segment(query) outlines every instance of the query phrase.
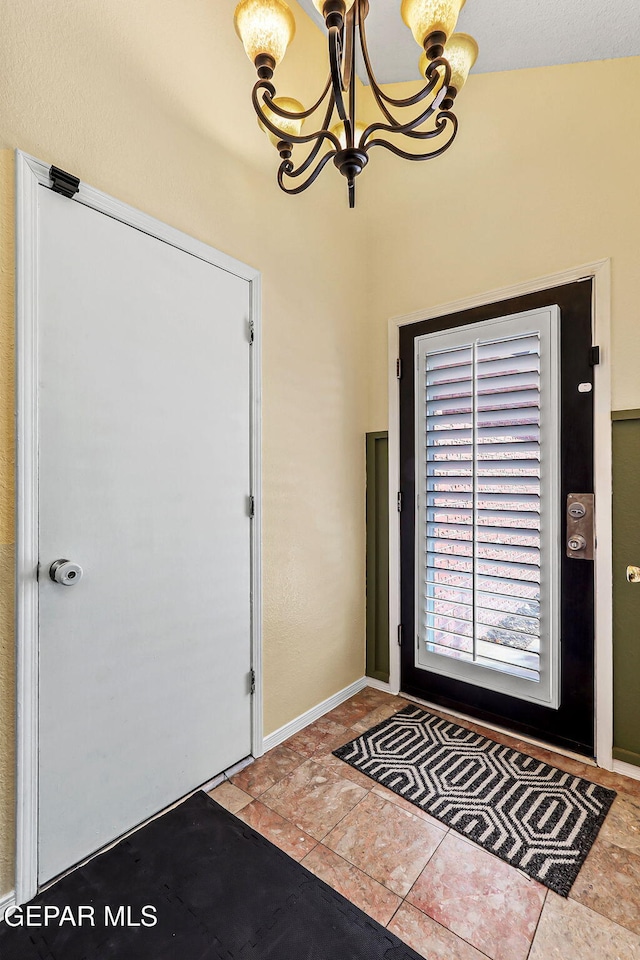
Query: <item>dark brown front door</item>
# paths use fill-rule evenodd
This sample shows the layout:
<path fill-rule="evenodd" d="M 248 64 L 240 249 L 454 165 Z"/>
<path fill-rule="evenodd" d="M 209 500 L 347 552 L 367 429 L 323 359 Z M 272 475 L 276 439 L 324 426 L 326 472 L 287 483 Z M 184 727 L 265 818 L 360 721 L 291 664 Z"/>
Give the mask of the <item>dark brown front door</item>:
<path fill-rule="evenodd" d="M 594 561 L 566 556 L 566 506 L 569 493 L 593 493 L 593 413 L 592 282 L 586 280 L 400 328 L 400 401 L 401 549 L 402 691 L 590 756 L 594 751 Z M 544 329 L 535 326 L 542 316 Z"/>

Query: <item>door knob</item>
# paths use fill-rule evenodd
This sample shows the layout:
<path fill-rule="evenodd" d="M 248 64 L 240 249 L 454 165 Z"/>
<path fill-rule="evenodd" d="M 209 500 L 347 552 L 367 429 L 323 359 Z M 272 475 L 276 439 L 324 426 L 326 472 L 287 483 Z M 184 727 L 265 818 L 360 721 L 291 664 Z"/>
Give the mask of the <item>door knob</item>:
<path fill-rule="evenodd" d="M 640 567 L 633 565 L 627 566 L 626 575 L 628 582 L 632 583 L 636 583 L 640 582 Z"/>
<path fill-rule="evenodd" d="M 82 577 L 83 571 L 81 566 L 65 559 L 58 559 L 52 563 L 49 572 L 50 578 L 55 582 L 62 585 L 69 586 L 73 585 L 79 581 Z"/>
<path fill-rule="evenodd" d="M 578 535 L 572 535 L 568 540 L 568 546 L 569 550 L 574 551 L 580 551 L 585 549 L 587 544 L 585 537 Z"/>

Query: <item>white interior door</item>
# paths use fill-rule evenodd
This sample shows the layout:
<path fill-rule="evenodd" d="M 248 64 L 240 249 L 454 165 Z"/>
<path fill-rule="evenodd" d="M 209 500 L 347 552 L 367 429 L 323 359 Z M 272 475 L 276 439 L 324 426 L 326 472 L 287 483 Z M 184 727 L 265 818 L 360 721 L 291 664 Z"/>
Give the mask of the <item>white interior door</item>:
<path fill-rule="evenodd" d="M 251 650 L 250 429 L 249 282 L 89 207 L 40 187 L 38 191 L 39 565 L 39 665 L 38 876 L 42 884 L 251 752 Z M 83 576 L 68 587 L 51 581 L 50 564 L 63 557 L 82 566 Z"/>

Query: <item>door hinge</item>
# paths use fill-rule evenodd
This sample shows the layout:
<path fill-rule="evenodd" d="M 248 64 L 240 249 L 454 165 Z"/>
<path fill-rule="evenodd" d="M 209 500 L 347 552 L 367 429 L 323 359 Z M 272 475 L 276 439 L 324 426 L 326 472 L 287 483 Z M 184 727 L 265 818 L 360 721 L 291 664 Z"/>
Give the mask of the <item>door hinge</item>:
<path fill-rule="evenodd" d="M 402 644 L 403 636 L 403 625 L 399 623 L 397 630 L 397 641 L 399 646 L 403 645 Z"/>
<path fill-rule="evenodd" d="M 397 508 L 398 512 L 401 512 L 403 508 L 403 496 L 402 492 L 398 492 L 397 497 Z"/>
<path fill-rule="evenodd" d="M 402 361 L 401 359 L 397 359 L 396 364 L 396 376 L 398 380 L 402 379 L 403 371 L 402 366 Z"/>
<path fill-rule="evenodd" d="M 248 321 L 248 341 L 250 345 L 253 345 L 255 337 L 255 325 L 253 320 Z"/>
<path fill-rule="evenodd" d="M 52 165 L 49 171 L 49 175 L 52 181 L 51 189 L 56 192 L 68 198 L 72 198 L 79 190 L 80 179 L 65 171 Z"/>
<path fill-rule="evenodd" d="M 589 362 L 591 366 L 599 365 L 600 361 L 600 348 L 597 344 L 596 346 L 591 346 L 589 353 Z"/>
<path fill-rule="evenodd" d="M 250 682 L 250 695 L 255 695 L 255 685 L 256 681 L 255 674 L 255 670 L 251 669 L 249 674 Z"/>
<path fill-rule="evenodd" d="M 255 516 L 255 497 L 250 495 L 247 499 L 248 503 L 248 515 L 252 520 Z"/>

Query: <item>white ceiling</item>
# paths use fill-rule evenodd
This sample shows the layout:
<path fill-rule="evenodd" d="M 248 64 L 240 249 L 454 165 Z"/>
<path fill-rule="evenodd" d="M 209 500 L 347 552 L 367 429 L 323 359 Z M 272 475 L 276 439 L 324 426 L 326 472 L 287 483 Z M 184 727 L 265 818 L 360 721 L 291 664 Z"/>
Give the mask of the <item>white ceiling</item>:
<path fill-rule="evenodd" d="M 456 30 L 473 34 L 479 45 L 480 53 L 473 72 L 491 72 L 640 55 L 640 0 L 468 0 L 461 12 Z M 372 60 L 378 81 L 384 83 L 418 79 L 419 49 L 400 15 L 400 0 L 370 0 L 370 12 L 367 22 L 367 37 Z M 319 25 L 323 23 L 311 0 L 299 0 L 300 4 Z"/>

